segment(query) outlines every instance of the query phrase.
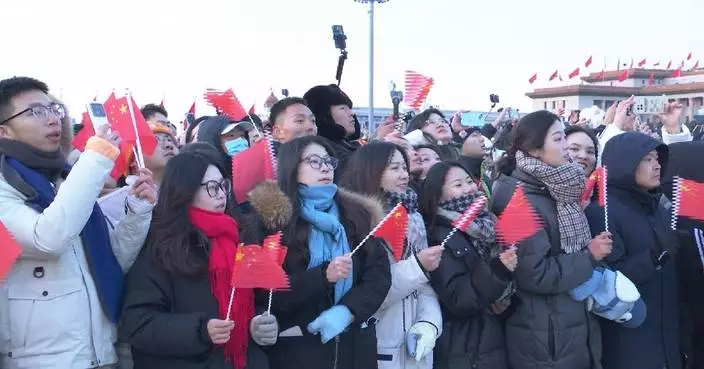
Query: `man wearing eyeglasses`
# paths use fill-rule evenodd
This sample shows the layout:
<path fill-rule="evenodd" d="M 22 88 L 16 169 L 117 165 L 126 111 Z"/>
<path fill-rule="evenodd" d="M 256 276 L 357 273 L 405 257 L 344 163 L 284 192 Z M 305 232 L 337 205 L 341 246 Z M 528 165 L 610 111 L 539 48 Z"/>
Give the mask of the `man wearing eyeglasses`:
<path fill-rule="evenodd" d="M 110 229 L 96 201 L 119 153 L 119 136 L 108 133 L 106 126 L 87 142 L 85 150 L 72 168 L 66 165 L 66 159 L 60 150 L 61 138 L 61 121 L 65 116 L 64 107 L 51 101 L 46 84 L 28 77 L 14 77 L 0 81 L 0 220 L 22 247 L 22 254 L 10 271 L 0 291 L 0 368 L 109 368 L 117 363 L 115 324 L 119 321 L 124 285 L 124 274 L 136 257 L 146 237 L 156 193 L 150 172 L 143 169 L 124 205 L 125 216 L 115 230 Z"/>

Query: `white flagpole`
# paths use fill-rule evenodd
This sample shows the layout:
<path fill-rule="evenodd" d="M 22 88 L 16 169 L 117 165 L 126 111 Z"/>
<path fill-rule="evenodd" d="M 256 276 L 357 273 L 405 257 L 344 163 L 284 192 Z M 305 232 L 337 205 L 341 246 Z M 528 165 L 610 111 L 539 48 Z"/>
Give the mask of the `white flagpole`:
<path fill-rule="evenodd" d="M 136 152 L 137 156 L 136 157 L 137 163 L 140 168 L 145 168 L 143 152 L 142 151 L 141 142 L 136 122 L 135 114 L 132 108 L 132 101 L 133 101 L 131 93 L 128 88 L 126 91 L 127 106 L 130 113 L 133 128 L 135 133 L 136 139 Z"/>

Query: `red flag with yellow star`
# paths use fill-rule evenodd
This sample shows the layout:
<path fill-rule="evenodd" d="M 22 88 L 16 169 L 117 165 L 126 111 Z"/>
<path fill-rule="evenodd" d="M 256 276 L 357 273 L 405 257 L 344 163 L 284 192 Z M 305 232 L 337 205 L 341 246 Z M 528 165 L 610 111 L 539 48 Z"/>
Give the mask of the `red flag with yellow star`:
<path fill-rule="evenodd" d="M 536 234 L 542 226 L 542 221 L 539 215 L 529 202 L 521 185 L 518 185 L 502 214 L 497 218 L 496 227 L 497 239 L 506 246 L 512 246 Z"/>
<path fill-rule="evenodd" d="M 138 134 L 143 155 L 152 155 L 156 149 L 157 141 L 155 136 L 138 107 L 133 98 L 122 97 L 118 99 L 113 92 L 103 105 L 112 130 L 118 132 L 123 143 L 129 143 L 133 145 L 137 142 L 137 136 Z M 131 121 L 134 115 L 135 122 Z"/>
<path fill-rule="evenodd" d="M 683 178 L 677 178 L 679 184 L 676 189 L 679 194 L 675 194 L 677 216 L 692 218 L 697 220 L 704 221 L 704 206 L 702 206 L 702 202 L 704 199 L 704 184 L 696 181 Z"/>
<path fill-rule="evenodd" d="M 376 228 L 372 235 L 383 239 L 389 246 L 396 261 L 400 261 L 403 255 L 404 247 L 404 243 L 408 226 L 408 215 L 407 211 L 403 205 L 400 203 L 393 208 L 389 214 Z"/>
<path fill-rule="evenodd" d="M 597 196 L 597 201 L 600 207 L 604 207 L 606 202 L 606 195 L 607 173 L 605 167 L 599 167 L 594 170 L 586 182 L 585 189 L 583 193 L 581 198 L 582 202 L 586 202 L 590 200 L 592 194 L 595 189 L 598 191 Z"/>
<path fill-rule="evenodd" d="M 234 268 L 232 276 L 231 283 L 233 288 L 254 288 L 278 290 L 285 290 L 289 289 L 290 285 L 288 277 L 281 266 L 273 259 L 268 255 L 264 248 L 257 245 L 246 245 L 238 248 L 235 258 Z"/>
<path fill-rule="evenodd" d="M 281 231 L 269 236 L 264 239 L 263 244 L 264 249 L 269 256 L 280 266 L 284 263 L 287 253 L 288 249 L 281 244 L 281 239 L 282 235 Z"/>

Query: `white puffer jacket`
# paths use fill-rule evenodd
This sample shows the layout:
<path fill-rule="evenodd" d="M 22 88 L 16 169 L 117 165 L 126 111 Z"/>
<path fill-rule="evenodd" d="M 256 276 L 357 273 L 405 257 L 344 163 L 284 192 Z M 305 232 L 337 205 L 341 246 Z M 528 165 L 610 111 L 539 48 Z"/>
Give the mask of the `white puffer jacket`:
<path fill-rule="evenodd" d="M 65 181 L 56 183 L 57 193 L 55 201 L 41 214 L 25 204 L 26 198 L 14 188 L 0 175 L 0 220 L 22 247 L 22 252 L 0 289 L 0 350 L 2 369 L 36 368 L 47 369 L 90 368 L 117 363 L 117 357 L 114 345 L 116 341 L 116 329 L 103 312 L 79 234 L 89 218 L 104 183 L 114 165 L 110 158 L 88 150 L 82 154 Z M 131 196 L 127 199 L 130 209 L 117 227 L 110 235 L 113 252 L 125 271 L 135 260 L 145 240 L 151 220 L 152 205 Z"/>

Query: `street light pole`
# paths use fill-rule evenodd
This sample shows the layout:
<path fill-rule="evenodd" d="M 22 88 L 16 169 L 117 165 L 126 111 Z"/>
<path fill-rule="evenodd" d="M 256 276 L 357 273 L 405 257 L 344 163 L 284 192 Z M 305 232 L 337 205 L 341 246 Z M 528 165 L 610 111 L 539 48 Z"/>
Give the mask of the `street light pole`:
<path fill-rule="evenodd" d="M 368 118 L 368 128 L 371 134 L 375 130 L 375 126 L 373 126 L 374 120 L 374 7 L 375 3 L 383 3 L 390 0 L 355 0 L 356 2 L 365 3 L 369 2 L 369 95 Z"/>

